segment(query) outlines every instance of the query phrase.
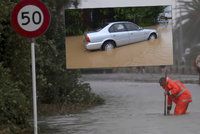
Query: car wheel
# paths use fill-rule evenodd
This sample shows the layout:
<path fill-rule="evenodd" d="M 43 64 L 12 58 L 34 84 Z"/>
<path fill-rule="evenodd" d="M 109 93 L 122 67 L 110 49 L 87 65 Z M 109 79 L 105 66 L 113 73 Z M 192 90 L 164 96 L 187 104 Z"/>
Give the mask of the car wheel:
<path fill-rule="evenodd" d="M 190 64 L 195 67 L 197 67 L 196 62 L 197 57 L 200 55 L 200 53 L 198 52 L 194 53 L 196 52 L 190 54 L 190 58 L 189 58 L 191 63 Z"/>
<path fill-rule="evenodd" d="M 200 74 L 200 59 L 199 61 L 200 57 L 200 53 L 198 54 L 197 54 L 195 58 L 193 60 L 193 65 Z"/>
<path fill-rule="evenodd" d="M 149 40 L 155 40 L 157 38 L 156 34 L 151 34 L 148 39 Z"/>
<path fill-rule="evenodd" d="M 197 68 L 200 69 L 200 54 L 196 56 L 198 57 L 195 58 L 195 63 Z"/>
<path fill-rule="evenodd" d="M 108 50 L 112 50 L 115 46 L 114 42 L 110 41 L 108 41 L 104 43 L 103 46 L 103 50 L 108 51 Z"/>

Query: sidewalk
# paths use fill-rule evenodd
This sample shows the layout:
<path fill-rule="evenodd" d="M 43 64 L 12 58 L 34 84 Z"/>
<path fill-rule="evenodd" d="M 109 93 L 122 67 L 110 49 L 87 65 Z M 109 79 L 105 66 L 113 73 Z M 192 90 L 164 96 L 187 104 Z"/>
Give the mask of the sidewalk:
<path fill-rule="evenodd" d="M 137 73 L 113 73 L 115 74 L 110 73 L 108 74 L 82 74 L 82 78 L 81 79 L 85 81 L 94 81 L 98 80 L 107 81 L 122 81 L 139 82 L 148 82 L 157 83 L 159 81 L 160 77 L 164 77 L 164 74 L 157 74 L 143 73 L 145 74 Z M 173 79 L 179 80 L 183 82 L 183 83 L 187 83 L 198 84 L 199 78 L 199 76 L 197 75 L 190 75 L 172 74 L 167 75 Z"/>

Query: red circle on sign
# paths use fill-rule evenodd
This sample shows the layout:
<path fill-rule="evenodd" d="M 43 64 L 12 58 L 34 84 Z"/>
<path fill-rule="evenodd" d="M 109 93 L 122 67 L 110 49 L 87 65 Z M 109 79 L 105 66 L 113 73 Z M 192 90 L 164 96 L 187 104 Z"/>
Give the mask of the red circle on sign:
<path fill-rule="evenodd" d="M 51 18 L 50 15 L 49 11 L 48 10 L 44 4 L 38 0 L 21 0 L 14 8 L 12 12 L 11 20 L 11 24 L 15 31 L 21 35 L 25 37 L 27 37 L 31 38 L 39 36 L 43 34 L 47 30 L 50 23 Z M 25 30 L 19 25 L 18 18 L 17 19 L 19 11 L 24 7 L 30 5 L 32 5 L 37 7 L 42 11 L 44 18 L 44 20 L 42 24 L 37 30 L 33 31 L 29 31 Z"/>

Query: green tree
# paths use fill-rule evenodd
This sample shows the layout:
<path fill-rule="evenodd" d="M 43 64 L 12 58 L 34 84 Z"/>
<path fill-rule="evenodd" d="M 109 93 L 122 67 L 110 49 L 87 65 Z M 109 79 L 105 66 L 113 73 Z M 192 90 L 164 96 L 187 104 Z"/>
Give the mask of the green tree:
<path fill-rule="evenodd" d="M 66 36 L 80 35 L 83 34 L 84 31 L 86 27 L 82 26 L 84 25 L 82 21 L 82 11 L 80 9 L 76 9 L 72 10 L 71 9 L 67 9 L 65 12 L 65 18 L 66 32 Z"/>
<path fill-rule="evenodd" d="M 46 0 L 45 3 L 49 6 L 52 17 L 51 25 L 48 30 L 46 34 L 36 39 L 36 59 L 37 81 L 38 99 L 40 103 L 57 104 L 62 105 L 66 103 L 71 105 L 75 102 L 80 103 L 97 104 L 95 100 L 98 100 L 99 96 L 97 96 L 90 91 L 90 86 L 86 83 L 79 80 L 81 76 L 78 71 L 67 70 L 65 64 L 65 36 L 64 15 L 64 11 L 65 3 L 69 1 L 56 1 Z M 0 118 L 1 124 L 7 125 L 5 122 L 19 126 L 24 126 L 28 125 L 28 118 L 27 113 L 30 113 L 31 113 L 32 109 L 30 104 L 32 104 L 31 66 L 30 57 L 31 57 L 30 50 L 30 40 L 20 36 L 11 29 L 10 20 L 11 12 L 14 6 L 19 0 L 13 1 L 2 0 L 0 4 L 0 64 L 1 62 L 0 71 L 1 76 L 0 79 L 1 82 L 0 87 L 0 109 L 4 111 L 0 111 Z M 87 103 L 88 93 L 91 98 Z M 78 101 L 73 101 L 75 97 Z M 81 95 L 76 96 L 75 95 L 79 94 Z M 31 115 L 29 114 L 29 119 Z"/>
<path fill-rule="evenodd" d="M 15 4 L 16 3 L 5 0 L 2 0 L 0 4 L 0 122 L 0 133 L 6 134 L 15 133 L 22 133 L 22 128 L 30 127 L 28 123 L 28 118 L 30 115 L 30 104 L 29 106 L 31 100 L 27 99 L 28 95 L 30 99 L 31 90 L 30 63 L 30 47 L 27 43 L 27 40 L 21 37 L 15 33 L 12 29 L 10 25 L 10 17 L 12 9 Z M 2 129 L 5 131 L 1 131 Z"/>
<path fill-rule="evenodd" d="M 8 69 L 3 68 L 2 64 L 0 64 L 0 125 L 0 133 L 4 133 L 8 134 L 13 133 L 20 133 L 20 129 L 21 130 L 29 126 L 28 123 L 28 115 L 29 117 L 28 102 L 26 97 L 21 91 L 21 90 L 18 85 L 20 85 L 16 82 L 15 82 L 11 79 L 10 72 Z"/>
<path fill-rule="evenodd" d="M 31 93 L 26 91 L 32 91 L 28 89 L 32 86 L 29 85 L 31 84 L 30 79 L 31 79 L 30 74 L 30 46 L 25 38 L 23 38 L 14 32 L 10 25 L 10 17 L 12 9 L 15 3 L 4 0 L 0 3 L 0 11 L 1 15 L 0 20 L 0 62 L 3 62 L 3 66 L 9 68 L 12 74 L 12 79 L 15 81 L 20 81 L 19 85 L 22 91 L 27 95 Z"/>
<path fill-rule="evenodd" d="M 65 26 L 64 7 L 66 7 L 68 2 L 63 0 L 57 1 L 45 1 L 49 7 L 52 17 L 52 22 L 50 27 L 46 34 L 46 36 L 37 40 L 40 43 L 37 46 L 37 57 L 38 55 L 37 62 L 38 78 L 40 83 L 38 88 L 40 93 L 39 94 L 39 100 L 44 103 L 55 104 L 59 104 L 62 108 L 65 104 L 70 105 L 83 103 L 84 104 L 88 103 L 88 104 L 92 103 L 94 106 L 98 101 L 93 101 L 96 99 L 101 101 L 100 97 L 92 93 L 90 88 L 88 84 L 81 81 L 79 79 L 81 76 L 79 71 L 73 70 L 67 70 L 65 63 L 66 59 L 65 54 Z M 90 102 L 86 102 L 87 99 L 90 98 Z M 75 98 L 78 101 L 74 101 Z M 88 96 L 89 93 L 89 98 Z"/>
<path fill-rule="evenodd" d="M 147 26 L 155 24 L 156 22 L 157 17 L 159 13 L 163 11 L 164 7 L 160 6 L 155 6 L 157 7 L 140 7 L 124 8 L 117 8 L 113 10 L 115 10 L 115 14 L 117 14 L 113 17 L 117 20 L 126 20 L 134 22 L 138 24 L 139 25 L 143 26 Z"/>
<path fill-rule="evenodd" d="M 164 8 L 164 6 L 154 6 L 152 7 L 136 7 L 110 8 L 106 8 L 86 9 L 69 9 L 65 10 L 66 35 L 68 36 L 77 35 L 83 34 L 85 31 L 89 31 L 100 28 L 109 22 L 118 21 L 129 21 L 134 22 L 139 25 L 142 26 L 147 26 L 154 25 L 158 22 L 157 21 L 158 14 L 162 12 Z"/>

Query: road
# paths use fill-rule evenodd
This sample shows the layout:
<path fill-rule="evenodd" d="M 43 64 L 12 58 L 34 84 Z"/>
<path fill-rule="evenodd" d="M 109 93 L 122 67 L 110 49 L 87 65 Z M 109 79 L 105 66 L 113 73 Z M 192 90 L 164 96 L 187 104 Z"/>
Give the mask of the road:
<path fill-rule="evenodd" d="M 147 66 L 152 65 L 150 66 L 161 65 L 169 65 L 173 64 L 173 54 L 172 33 L 172 26 L 170 25 L 167 26 L 159 25 L 158 26 L 150 27 L 151 28 L 157 29 L 159 35 L 158 39 L 157 39 L 153 41 L 145 41 L 127 45 L 126 46 L 118 47 L 110 51 L 86 51 L 84 47 L 83 40 L 83 36 L 76 36 L 66 37 L 66 62 L 67 68 L 90 68 L 111 67 L 117 67 L 138 66 Z"/>
<path fill-rule="evenodd" d="M 81 113 L 62 116 L 47 117 L 40 120 L 39 125 L 41 128 L 41 133 L 44 134 L 180 134 L 196 134 L 200 133 L 200 128 L 199 130 L 200 122 L 200 86 L 195 84 L 188 84 L 186 85 L 191 91 L 193 95 L 193 101 L 189 107 L 189 113 L 185 115 L 179 116 L 163 116 L 163 98 L 164 100 L 163 92 L 158 84 L 159 83 L 142 83 L 119 81 L 88 81 L 91 85 L 94 92 L 102 96 L 106 100 L 106 104 L 89 109 Z"/>

